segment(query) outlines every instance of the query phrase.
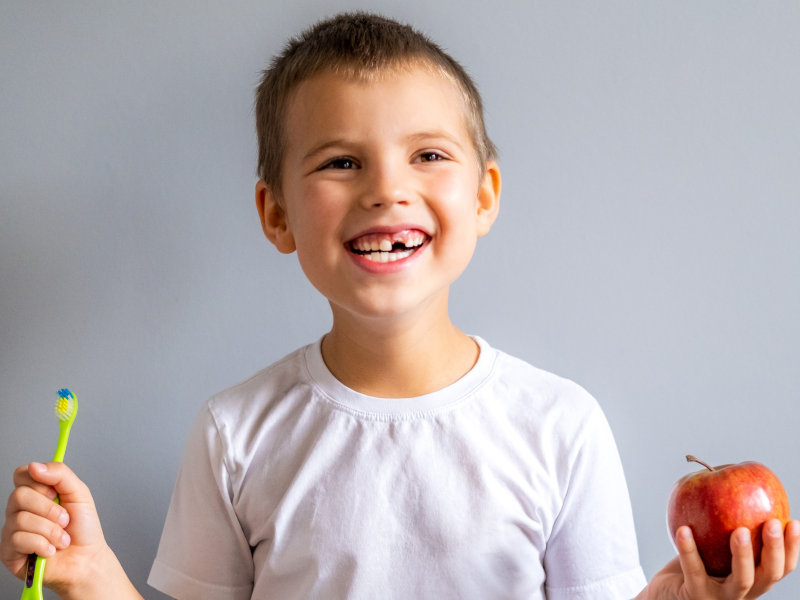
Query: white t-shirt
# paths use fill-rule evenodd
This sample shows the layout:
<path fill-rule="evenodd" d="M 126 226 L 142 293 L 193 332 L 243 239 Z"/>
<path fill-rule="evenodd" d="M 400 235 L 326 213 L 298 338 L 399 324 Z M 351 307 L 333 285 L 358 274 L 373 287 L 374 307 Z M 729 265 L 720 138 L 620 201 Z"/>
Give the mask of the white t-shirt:
<path fill-rule="evenodd" d="M 319 342 L 300 349 L 242 383 L 210 399 L 194 423 L 149 581 L 152 586 L 180 600 L 311 599 L 420 600 L 567 599 L 616 600 L 633 598 L 646 584 L 640 565 L 627 488 L 612 433 L 596 401 L 581 387 L 498 351 L 477 337 L 481 351 L 476 365 L 464 377 L 443 390 L 411 399 L 377 399 L 352 391 L 332 376 L 322 360 Z"/>

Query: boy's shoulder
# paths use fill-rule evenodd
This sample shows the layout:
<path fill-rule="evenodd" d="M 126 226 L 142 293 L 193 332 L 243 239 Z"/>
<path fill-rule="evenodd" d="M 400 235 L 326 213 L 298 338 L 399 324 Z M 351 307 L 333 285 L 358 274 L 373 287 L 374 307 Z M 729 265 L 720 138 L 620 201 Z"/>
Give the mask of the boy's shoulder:
<path fill-rule="evenodd" d="M 514 435 L 521 435 L 530 445 L 520 444 L 522 448 L 529 447 L 532 452 L 528 461 L 533 462 L 535 457 L 546 457 L 544 464 L 555 465 L 555 476 L 563 484 L 562 477 L 567 477 L 577 457 L 586 447 L 601 448 L 604 452 L 613 448 L 613 436 L 602 408 L 593 395 L 575 381 L 533 365 L 521 359 L 498 351 L 496 363 L 496 376 L 488 398 L 501 406 L 501 416 L 508 439 L 514 439 Z"/>
<path fill-rule="evenodd" d="M 509 390 L 534 398 L 540 402 L 547 404 L 552 403 L 569 403 L 573 409 L 578 405 L 591 410 L 597 406 L 597 401 L 586 389 L 573 380 L 534 365 L 527 361 L 499 350 L 494 350 L 496 355 L 494 372 L 496 383 L 503 386 L 508 386 Z"/>
<path fill-rule="evenodd" d="M 242 381 L 215 394 L 208 399 L 207 406 L 210 412 L 218 418 L 224 415 L 229 419 L 238 416 L 246 418 L 253 415 L 254 410 L 267 410 L 280 398 L 285 397 L 299 386 L 303 386 L 308 379 L 305 357 L 307 351 L 312 345 L 310 344 L 297 349 Z"/>

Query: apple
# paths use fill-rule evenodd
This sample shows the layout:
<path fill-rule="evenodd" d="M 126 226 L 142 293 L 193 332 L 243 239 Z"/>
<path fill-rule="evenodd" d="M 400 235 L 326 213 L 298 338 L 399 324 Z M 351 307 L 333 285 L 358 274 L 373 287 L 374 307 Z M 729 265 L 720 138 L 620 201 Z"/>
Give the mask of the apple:
<path fill-rule="evenodd" d="M 682 477 L 675 485 L 669 499 L 667 517 L 669 528 L 674 542 L 676 530 L 685 524 L 691 528 L 698 550 L 709 575 L 723 577 L 731 574 L 731 563 L 730 536 L 737 527 L 746 527 L 750 530 L 756 564 L 760 561 L 762 543 L 761 530 L 764 522 L 775 517 L 785 526 L 789 519 L 789 502 L 783 486 L 775 474 L 765 466 L 756 462 L 745 462 L 712 467 L 688 454 L 687 461 L 702 464 L 704 469 Z"/>

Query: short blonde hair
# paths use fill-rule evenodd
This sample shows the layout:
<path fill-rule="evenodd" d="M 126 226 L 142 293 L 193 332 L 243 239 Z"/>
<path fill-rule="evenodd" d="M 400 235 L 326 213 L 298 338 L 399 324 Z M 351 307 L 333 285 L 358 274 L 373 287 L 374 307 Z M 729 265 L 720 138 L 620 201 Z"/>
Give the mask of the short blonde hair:
<path fill-rule="evenodd" d="M 319 22 L 291 40 L 265 71 L 256 91 L 255 112 L 258 143 L 257 175 L 276 191 L 280 190 L 282 165 L 286 144 L 285 121 L 287 106 L 292 93 L 300 83 L 323 71 L 332 71 L 346 77 L 364 79 L 379 76 L 383 71 L 418 66 L 428 67 L 449 79 L 459 88 L 465 101 L 467 127 L 475 148 L 481 172 L 489 160 L 495 159 L 498 151 L 486 133 L 482 100 L 476 86 L 463 67 L 429 38 L 409 26 L 378 15 L 362 12 L 340 14 Z"/>

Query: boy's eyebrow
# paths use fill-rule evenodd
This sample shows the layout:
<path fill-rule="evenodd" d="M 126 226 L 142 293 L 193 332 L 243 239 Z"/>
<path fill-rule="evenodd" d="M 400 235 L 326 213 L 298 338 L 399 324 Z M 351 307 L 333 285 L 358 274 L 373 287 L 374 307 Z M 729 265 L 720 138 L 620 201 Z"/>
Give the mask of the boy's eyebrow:
<path fill-rule="evenodd" d="M 456 146 L 460 149 L 464 148 L 458 137 L 451 134 L 445 130 L 434 130 L 430 131 L 425 131 L 416 133 L 407 137 L 411 141 L 421 141 L 429 139 L 443 139 Z"/>
<path fill-rule="evenodd" d="M 410 142 L 419 142 L 430 139 L 443 139 L 463 150 L 463 144 L 459 141 L 458 137 L 452 135 L 444 130 L 434 130 L 430 131 L 424 131 L 411 134 L 405 137 Z M 311 148 L 302 158 L 303 162 L 310 160 L 316 155 L 332 147 L 345 146 L 352 144 L 346 138 L 337 138 L 325 141 Z"/>
<path fill-rule="evenodd" d="M 342 138 L 338 138 L 323 142 L 313 147 L 303 156 L 302 161 L 305 162 L 312 158 L 316 155 L 331 147 L 341 146 L 347 144 L 346 140 Z"/>

